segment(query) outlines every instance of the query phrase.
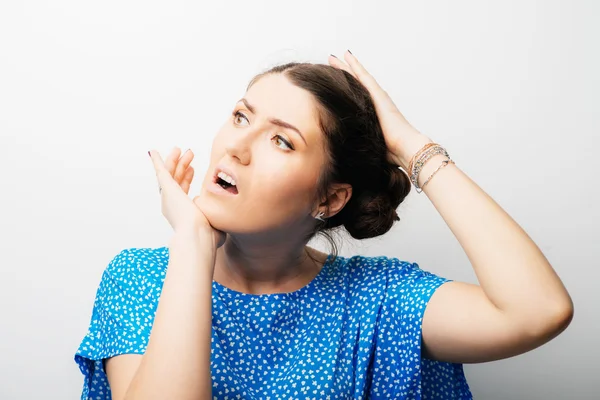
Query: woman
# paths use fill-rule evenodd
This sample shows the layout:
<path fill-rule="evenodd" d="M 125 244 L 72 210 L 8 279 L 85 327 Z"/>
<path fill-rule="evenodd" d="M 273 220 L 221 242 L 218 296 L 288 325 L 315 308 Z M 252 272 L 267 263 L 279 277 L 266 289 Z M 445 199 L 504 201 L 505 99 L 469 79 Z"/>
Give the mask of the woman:
<path fill-rule="evenodd" d="M 496 360 L 520 354 L 544 344 L 567 327 L 574 311 L 570 296 L 542 253 L 521 228 L 451 161 L 447 151 L 411 126 L 377 82 L 348 50 L 342 60 L 330 56 L 328 65 L 284 64 L 256 77 L 214 139 L 210 163 L 200 195 L 191 200 L 187 194 L 194 174 L 191 151 L 173 150 L 164 163 L 158 153 L 149 151 L 159 182 L 163 213 L 175 231 L 167 248 L 126 249 L 115 257 L 105 271 L 97 294 L 90 328 L 75 357 L 86 377 L 82 399 L 180 399 L 371 398 L 434 399 L 471 398 L 461 364 Z M 324 254 L 306 246 L 312 236 L 343 226 L 355 239 L 370 238 L 386 233 L 398 217 L 395 211 L 413 186 L 425 192 L 466 251 L 481 285 L 453 282 L 420 269 L 417 264 L 384 257 L 340 257 Z"/>

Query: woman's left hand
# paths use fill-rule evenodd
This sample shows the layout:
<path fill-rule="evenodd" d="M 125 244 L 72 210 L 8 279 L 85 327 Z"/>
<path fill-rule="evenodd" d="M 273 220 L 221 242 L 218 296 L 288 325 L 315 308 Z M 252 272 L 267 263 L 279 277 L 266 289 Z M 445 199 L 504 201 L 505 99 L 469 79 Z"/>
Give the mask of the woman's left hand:
<path fill-rule="evenodd" d="M 410 173 L 407 169 L 411 159 L 425 144 L 433 142 L 432 140 L 419 132 L 409 124 L 387 93 L 367 71 L 352 53 L 347 50 L 344 54 L 345 63 L 338 58 L 332 55 L 328 58 L 331 66 L 344 70 L 353 76 L 365 86 L 373 99 L 378 118 L 383 131 L 387 147 L 389 148 L 388 160 L 393 163 L 400 166 L 406 171 Z"/>

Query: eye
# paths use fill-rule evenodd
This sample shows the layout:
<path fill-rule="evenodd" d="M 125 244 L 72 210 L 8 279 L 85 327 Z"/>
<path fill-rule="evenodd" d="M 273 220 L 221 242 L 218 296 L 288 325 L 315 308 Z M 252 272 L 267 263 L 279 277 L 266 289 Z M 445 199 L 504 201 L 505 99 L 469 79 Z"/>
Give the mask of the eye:
<path fill-rule="evenodd" d="M 280 135 L 276 134 L 271 139 L 271 141 L 275 139 L 277 147 L 281 148 L 283 150 L 294 150 L 294 148 L 291 144 L 291 143 L 286 140 Z M 247 116 L 240 111 L 234 111 L 232 114 L 234 118 L 234 123 L 239 124 L 237 121 L 241 118 L 245 119 L 248 124 L 249 122 Z M 286 147 L 284 147 L 280 146 L 282 145 Z"/>
<path fill-rule="evenodd" d="M 234 113 L 232 114 L 234 118 L 234 122 L 240 117 L 244 119 L 249 123 L 249 121 L 248 119 L 242 112 L 238 111 L 234 111 Z"/>
<path fill-rule="evenodd" d="M 275 139 L 277 145 L 277 142 L 282 143 L 285 147 L 286 145 L 287 150 L 294 150 L 293 146 L 281 136 L 279 135 L 274 135 L 271 140 Z M 277 147 L 284 149 L 278 145 Z"/>

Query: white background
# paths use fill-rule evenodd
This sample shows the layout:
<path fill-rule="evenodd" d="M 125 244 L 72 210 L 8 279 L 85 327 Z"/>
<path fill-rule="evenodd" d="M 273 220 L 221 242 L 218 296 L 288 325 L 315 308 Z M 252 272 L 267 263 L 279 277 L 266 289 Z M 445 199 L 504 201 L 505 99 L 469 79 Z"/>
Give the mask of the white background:
<path fill-rule="evenodd" d="M 599 183 L 600 3 L 592 1 L 429 1 L 425 2 L 309 1 L 160 1 L 3 0 L 0 4 L 0 143 L 1 261 L 0 399 L 76 399 L 84 381 L 72 357 L 87 329 L 97 286 L 108 262 L 123 248 L 163 246 L 171 230 L 162 216 L 155 177 L 147 151 L 154 147 L 164 155 L 174 145 L 195 150 L 194 167 L 204 175 L 211 138 L 227 117 L 252 76 L 275 63 L 294 60 L 326 63 L 327 54 L 351 49 L 391 95 L 412 125 L 446 147 L 459 167 L 499 203 L 531 235 L 563 279 L 575 302 L 575 318 L 567 331 L 549 344 L 517 358 L 465 367 L 476 399 L 591 399 L 599 390 L 600 250 Z M 342 254 L 388 255 L 419 263 L 420 267 L 456 280 L 476 281 L 465 253 L 426 196 L 413 191 L 398 211 L 402 220 L 384 237 L 360 243 L 344 240 Z M 194 182 L 192 192 L 198 192 L 200 181 Z"/>

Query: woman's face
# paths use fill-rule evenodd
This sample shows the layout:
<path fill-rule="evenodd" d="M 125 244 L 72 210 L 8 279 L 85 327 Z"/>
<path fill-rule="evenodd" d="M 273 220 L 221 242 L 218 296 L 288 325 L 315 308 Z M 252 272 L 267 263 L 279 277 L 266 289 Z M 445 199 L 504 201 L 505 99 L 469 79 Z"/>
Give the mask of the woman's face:
<path fill-rule="evenodd" d="M 228 233 L 267 233 L 288 234 L 292 230 L 300 229 L 314 222 L 312 215 L 316 208 L 314 200 L 318 179 L 325 161 L 324 139 L 319 127 L 315 101 L 307 91 L 291 84 L 287 78 L 279 73 L 261 77 L 247 92 L 242 100 L 235 104 L 232 113 L 213 140 L 210 164 L 203 182 L 200 202 L 202 210 L 213 227 Z M 215 182 L 217 173 L 222 169 L 235 179 L 235 189 L 224 190 Z"/>

